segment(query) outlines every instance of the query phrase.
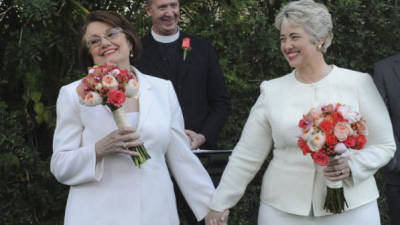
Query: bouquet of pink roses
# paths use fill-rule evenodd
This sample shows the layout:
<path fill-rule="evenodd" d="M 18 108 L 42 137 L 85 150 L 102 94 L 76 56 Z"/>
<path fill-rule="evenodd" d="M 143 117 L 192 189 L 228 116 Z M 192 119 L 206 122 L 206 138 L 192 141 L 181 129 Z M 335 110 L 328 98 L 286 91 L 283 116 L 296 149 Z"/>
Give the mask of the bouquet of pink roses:
<path fill-rule="evenodd" d="M 352 110 L 349 106 L 338 103 L 334 104 L 325 104 L 316 108 L 312 108 L 308 113 L 303 116 L 298 125 L 301 129 L 301 135 L 298 140 L 298 146 L 302 151 L 304 155 L 310 154 L 315 163 L 321 166 L 325 166 L 329 164 L 330 160 L 335 157 L 338 157 L 349 149 L 361 150 L 366 143 L 366 139 L 367 131 L 365 121 L 360 114 Z M 324 205 L 324 209 L 326 209 L 333 213 L 340 213 L 344 211 L 344 205 L 347 204 L 343 194 L 342 181 L 332 181 L 326 180 L 327 184 L 327 194 Z"/>
<path fill-rule="evenodd" d="M 109 62 L 105 65 L 99 66 L 96 65 L 90 68 L 88 74 L 82 80 L 82 81 L 77 88 L 77 92 L 80 98 L 81 103 L 88 106 L 96 106 L 100 104 L 108 106 L 112 112 L 118 128 L 129 127 L 131 126 L 123 110 L 122 106 L 126 99 L 126 97 L 131 98 L 138 98 L 139 90 L 139 84 L 136 75 L 130 71 L 119 68 L 115 63 Z M 150 157 L 143 145 L 132 148 L 131 150 L 138 152 L 139 156 L 133 158 L 135 165 L 139 167 Z"/>

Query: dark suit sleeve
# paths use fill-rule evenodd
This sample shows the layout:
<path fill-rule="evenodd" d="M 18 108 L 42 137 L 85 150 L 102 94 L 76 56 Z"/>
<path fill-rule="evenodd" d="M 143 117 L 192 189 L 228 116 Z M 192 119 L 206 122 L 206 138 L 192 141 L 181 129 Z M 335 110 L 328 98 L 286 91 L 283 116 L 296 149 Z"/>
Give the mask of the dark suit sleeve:
<path fill-rule="evenodd" d="M 222 70 L 219 64 L 217 56 L 214 48 L 210 44 L 208 52 L 208 63 L 207 92 L 208 110 L 208 114 L 201 132 L 206 138 L 206 143 L 202 148 L 210 146 L 212 147 L 216 145 L 217 137 L 226 121 L 230 110 L 230 99 L 225 82 Z"/>
<path fill-rule="evenodd" d="M 390 116 L 394 115 L 393 114 L 388 99 L 388 91 L 386 85 L 386 81 L 387 77 L 391 75 L 390 67 L 389 63 L 381 62 L 380 63 L 376 63 L 374 66 L 374 74 L 373 79 L 376 85 L 378 90 L 382 97 L 388 109 Z M 396 134 L 394 136 L 397 148 L 395 154 L 393 158 L 388 164 L 388 169 L 392 171 L 400 172 L 400 153 L 399 149 L 400 143 L 398 138 Z"/>

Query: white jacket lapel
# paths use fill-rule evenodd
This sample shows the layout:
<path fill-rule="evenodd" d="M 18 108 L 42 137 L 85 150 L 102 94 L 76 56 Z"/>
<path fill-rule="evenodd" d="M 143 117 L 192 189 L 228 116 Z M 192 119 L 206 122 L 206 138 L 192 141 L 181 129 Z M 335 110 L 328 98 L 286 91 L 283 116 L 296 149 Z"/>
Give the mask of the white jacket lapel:
<path fill-rule="evenodd" d="M 135 72 L 138 78 L 139 84 L 139 116 L 138 129 L 136 130 L 140 130 L 142 128 L 143 124 L 150 112 L 151 106 L 153 102 L 153 98 L 152 85 L 148 78 L 139 71 L 135 68 Z"/>

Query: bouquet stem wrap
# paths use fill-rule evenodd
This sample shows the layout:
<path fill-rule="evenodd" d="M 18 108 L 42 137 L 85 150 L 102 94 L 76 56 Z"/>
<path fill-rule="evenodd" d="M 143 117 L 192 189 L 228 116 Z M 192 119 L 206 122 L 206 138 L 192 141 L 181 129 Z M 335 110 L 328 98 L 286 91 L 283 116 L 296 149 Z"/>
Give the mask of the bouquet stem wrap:
<path fill-rule="evenodd" d="M 139 146 L 135 146 L 128 149 L 136 152 L 139 153 L 139 156 L 132 156 L 135 165 L 139 167 L 149 159 L 151 158 L 150 156 L 143 145 Z M 125 113 L 122 107 L 113 111 L 113 116 L 118 128 L 124 128 L 131 127 L 131 125 L 125 114 Z"/>
<path fill-rule="evenodd" d="M 347 207 L 347 203 L 344 196 L 343 189 L 343 182 L 341 181 L 331 181 L 326 179 L 327 189 L 327 193 L 326 198 L 325 198 L 324 209 L 336 214 L 342 213 L 344 210 L 346 204 Z"/>

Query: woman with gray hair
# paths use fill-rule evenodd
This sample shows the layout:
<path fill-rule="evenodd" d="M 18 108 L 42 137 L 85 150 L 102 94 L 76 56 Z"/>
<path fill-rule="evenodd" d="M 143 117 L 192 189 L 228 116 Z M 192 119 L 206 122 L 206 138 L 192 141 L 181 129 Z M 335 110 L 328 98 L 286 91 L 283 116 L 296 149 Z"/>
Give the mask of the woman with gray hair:
<path fill-rule="evenodd" d="M 395 152 L 395 145 L 389 116 L 384 104 L 370 76 L 367 74 L 327 64 L 323 57 L 333 39 L 331 14 L 324 5 L 310 0 L 292 1 L 281 9 L 275 20 L 275 26 L 280 30 L 281 50 L 283 55 L 294 70 L 290 73 L 279 78 L 262 82 L 260 89 L 261 94 L 251 111 L 239 141 L 233 151 L 210 206 L 212 210 L 206 218 L 206 225 L 227 224 L 224 212 L 235 205 L 243 194 L 247 185 L 255 175 L 271 151 L 273 156 L 263 177 L 258 221 L 258 225 L 340 225 L 344 224 L 361 225 L 380 225 L 379 212 L 376 199 L 379 195 L 374 178 L 374 173 L 388 162 Z M 311 158 L 303 155 L 297 144 L 299 131 L 298 122 L 310 109 L 324 103 L 339 103 L 350 106 L 361 114 L 366 121 L 369 133 L 367 143 L 361 151 L 349 150 L 345 156 L 334 159 L 323 169 L 315 164 Z M 347 203 L 343 212 L 332 213 L 323 206 L 327 194 L 326 180 L 343 182 L 343 192 Z"/>

